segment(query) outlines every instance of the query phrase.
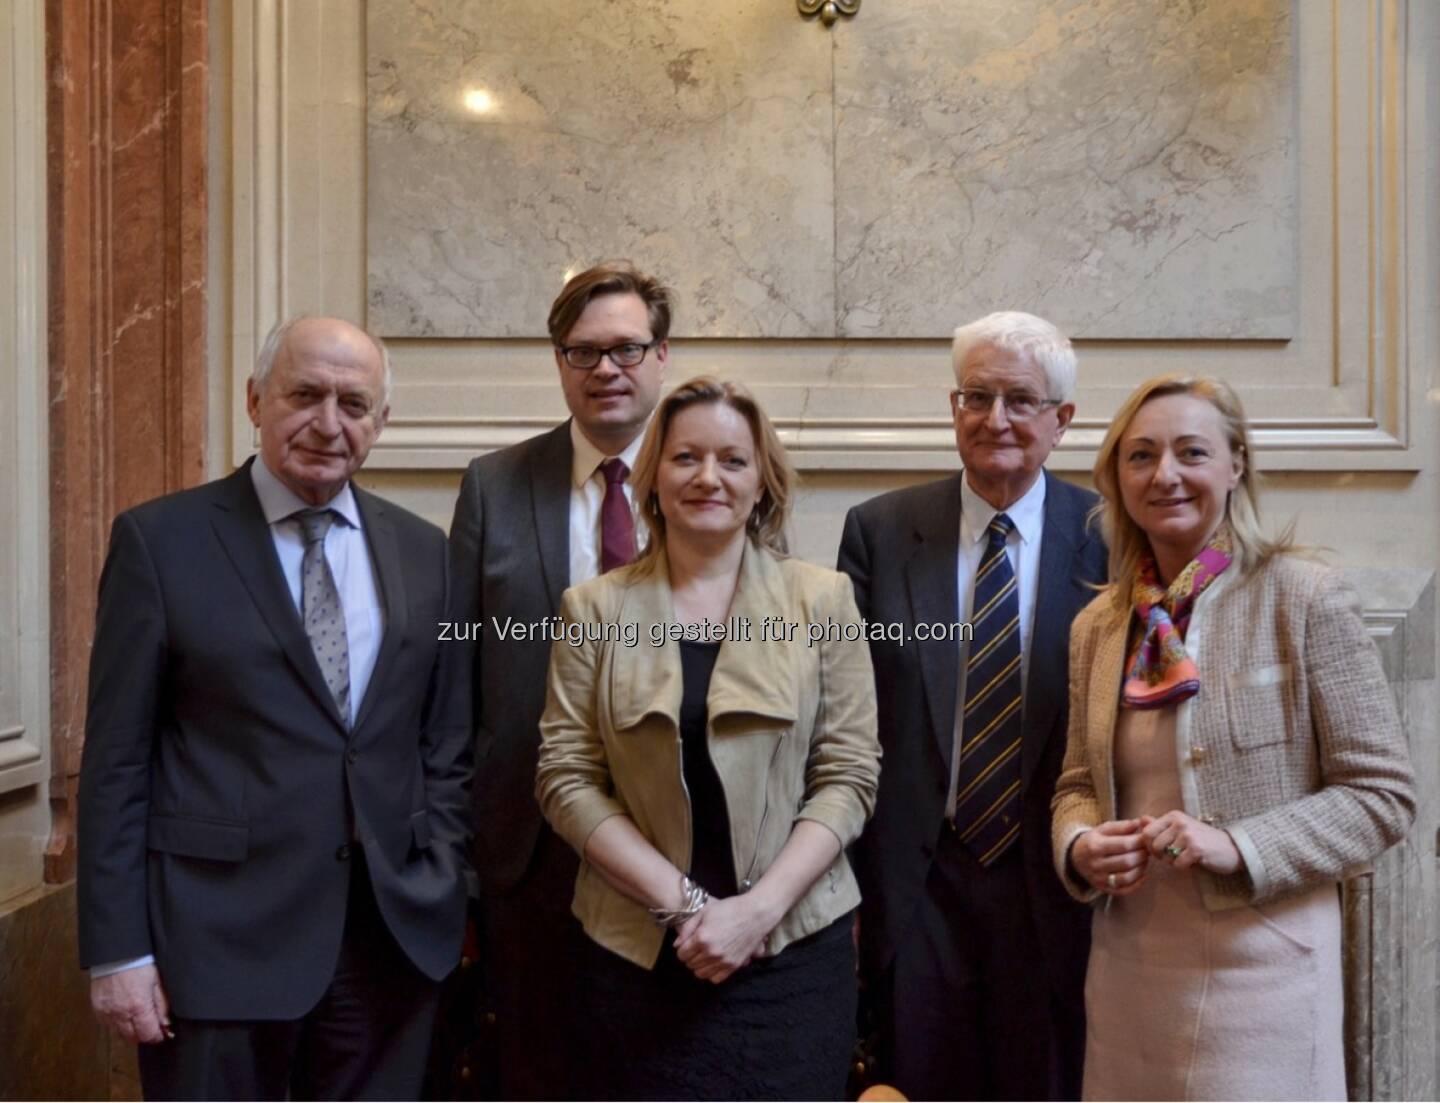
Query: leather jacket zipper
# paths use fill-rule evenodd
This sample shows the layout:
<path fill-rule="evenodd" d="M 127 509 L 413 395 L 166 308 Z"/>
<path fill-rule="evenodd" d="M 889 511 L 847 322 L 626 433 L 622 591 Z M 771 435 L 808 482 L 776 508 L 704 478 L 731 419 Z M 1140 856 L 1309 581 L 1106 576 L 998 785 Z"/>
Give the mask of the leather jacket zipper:
<path fill-rule="evenodd" d="M 781 733 L 777 738 L 767 770 L 765 785 L 765 800 L 756 834 L 755 848 L 748 868 L 744 877 L 737 886 L 742 893 L 748 891 L 753 885 L 752 877 L 758 862 L 759 848 L 768 817 L 769 805 L 769 775 L 773 771 L 784 737 Z"/>

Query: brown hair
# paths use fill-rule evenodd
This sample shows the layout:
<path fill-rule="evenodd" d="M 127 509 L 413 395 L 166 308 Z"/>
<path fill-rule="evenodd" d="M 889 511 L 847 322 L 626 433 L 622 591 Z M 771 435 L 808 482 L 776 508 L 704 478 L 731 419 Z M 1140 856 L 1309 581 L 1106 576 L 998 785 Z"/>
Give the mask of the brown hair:
<path fill-rule="evenodd" d="M 736 410 L 746 421 L 753 435 L 762 493 L 746 524 L 747 534 L 760 546 L 780 556 L 788 555 L 788 545 L 784 531 L 791 507 L 792 494 L 797 478 L 787 453 L 766 414 L 746 388 L 739 384 L 701 375 L 679 385 L 658 405 L 638 454 L 632 480 L 639 512 L 649 531 L 649 542 L 637 562 L 651 570 L 665 542 L 666 524 L 654 490 L 669 427 L 678 413 L 693 406 L 722 404 Z"/>
<path fill-rule="evenodd" d="M 1294 551 L 1293 525 L 1274 540 L 1264 537 L 1259 518 L 1257 480 L 1246 418 L 1238 395 L 1227 383 L 1212 377 L 1173 372 L 1142 382 L 1116 412 L 1098 451 L 1093 470 L 1094 482 L 1103 499 L 1096 509 L 1109 550 L 1109 588 L 1117 615 L 1128 615 L 1132 605 L 1132 589 L 1135 570 L 1141 556 L 1149 550 L 1148 537 L 1126 511 L 1120 494 L 1118 469 L 1121 441 L 1139 410 L 1152 399 L 1173 395 L 1186 395 L 1207 401 L 1218 411 L 1229 448 L 1243 460 L 1240 481 L 1227 498 L 1225 517 L 1233 535 L 1236 567 L 1245 575 L 1276 554 Z"/>
<path fill-rule="evenodd" d="M 627 260 L 597 265 L 575 275 L 567 281 L 552 305 L 546 324 L 553 345 L 561 346 L 585 309 L 593 299 L 612 294 L 632 293 L 640 297 L 646 307 L 653 341 L 657 343 L 667 340 L 671 322 L 671 291 L 656 279 L 639 272 Z"/>

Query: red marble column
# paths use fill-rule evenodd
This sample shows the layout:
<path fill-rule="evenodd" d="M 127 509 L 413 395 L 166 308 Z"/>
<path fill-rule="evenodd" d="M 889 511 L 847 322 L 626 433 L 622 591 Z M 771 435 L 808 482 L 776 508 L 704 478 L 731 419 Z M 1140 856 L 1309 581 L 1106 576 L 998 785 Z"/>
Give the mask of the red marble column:
<path fill-rule="evenodd" d="M 54 884 L 73 878 L 75 789 L 82 747 L 86 681 L 98 577 L 113 513 L 151 497 L 203 481 L 206 407 L 205 328 L 207 201 L 206 192 L 207 0 L 59 0 L 46 5 L 48 167 L 51 496 L 52 770 L 49 793 L 55 820 L 46 853 L 46 880 Z"/>

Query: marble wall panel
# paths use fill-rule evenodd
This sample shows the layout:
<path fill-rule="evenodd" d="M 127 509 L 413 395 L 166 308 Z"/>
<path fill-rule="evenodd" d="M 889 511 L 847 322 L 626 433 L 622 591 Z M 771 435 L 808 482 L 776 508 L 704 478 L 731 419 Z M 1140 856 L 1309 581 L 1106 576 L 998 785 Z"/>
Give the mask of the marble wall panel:
<path fill-rule="evenodd" d="M 567 271 L 607 258 L 631 257 L 675 284 L 680 300 L 676 331 L 686 335 L 821 336 L 834 332 L 831 50 L 830 37 L 799 21 L 793 6 L 771 0 L 743 0 L 717 5 L 628 0 L 581 4 L 570 0 L 372 0 L 368 7 L 368 307 L 370 324 L 389 336 L 508 337 L 544 335 L 545 312 Z"/>
<path fill-rule="evenodd" d="M 967 319 L 996 308 L 1024 308 L 1051 318 L 1073 335 L 1094 338 L 1286 338 L 1292 335 L 1297 294 L 1292 0 L 1203 0 L 1158 4 L 1151 0 L 905 0 L 865 6 L 859 18 L 835 31 L 837 292 L 839 331 L 846 336 L 940 336 Z"/>

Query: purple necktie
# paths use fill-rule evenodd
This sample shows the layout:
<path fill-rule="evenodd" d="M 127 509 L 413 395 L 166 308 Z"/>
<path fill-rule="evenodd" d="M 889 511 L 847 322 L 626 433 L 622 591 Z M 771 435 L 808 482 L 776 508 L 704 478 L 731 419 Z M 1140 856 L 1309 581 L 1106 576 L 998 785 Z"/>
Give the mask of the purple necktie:
<path fill-rule="evenodd" d="M 601 512 L 601 574 L 630 563 L 635 559 L 635 538 L 633 514 L 624 492 L 624 482 L 629 473 L 629 467 L 620 458 L 613 458 L 600 463 L 600 470 L 604 477 L 606 486 Z"/>

